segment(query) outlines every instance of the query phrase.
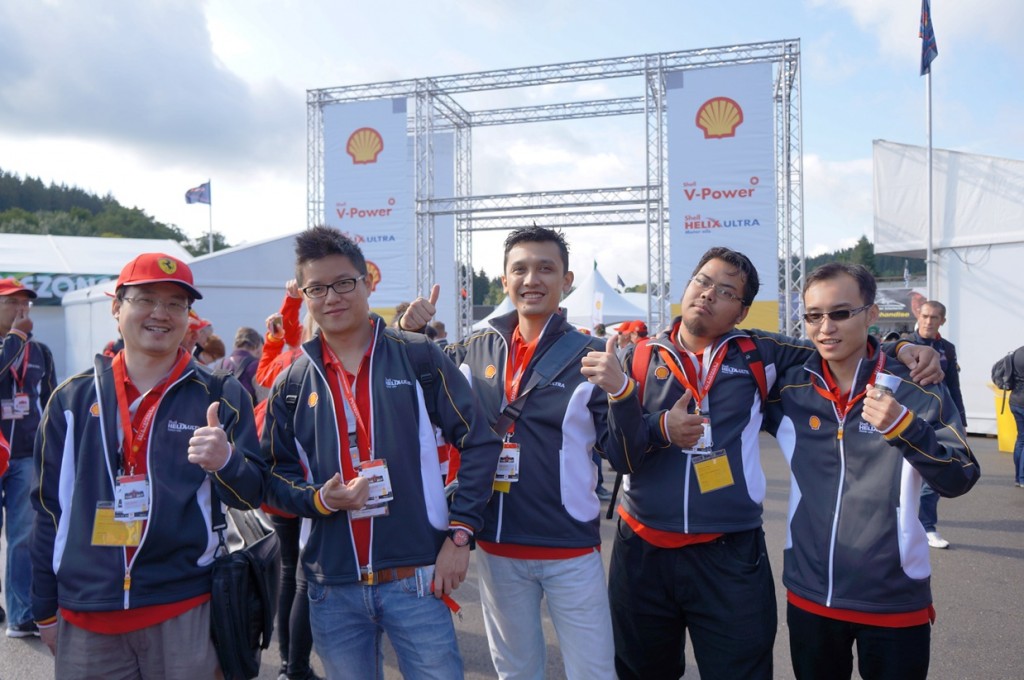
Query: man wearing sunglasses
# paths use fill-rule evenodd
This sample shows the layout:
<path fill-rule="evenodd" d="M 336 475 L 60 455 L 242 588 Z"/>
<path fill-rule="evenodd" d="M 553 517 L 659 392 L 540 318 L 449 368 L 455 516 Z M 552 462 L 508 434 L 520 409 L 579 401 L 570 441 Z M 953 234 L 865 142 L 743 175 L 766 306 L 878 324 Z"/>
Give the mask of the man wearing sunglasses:
<path fill-rule="evenodd" d="M 802 365 L 781 372 L 769 401 L 765 429 L 776 436 L 792 472 L 783 580 L 787 590 L 791 658 L 797 679 L 850 678 L 853 672 L 851 648 L 856 644 L 860 677 L 922 679 L 928 675 L 931 624 L 936 620 L 931 598 L 928 542 L 916 509 L 923 481 L 948 498 L 966 493 L 979 478 L 979 466 L 968 446 L 955 403 L 942 383 L 924 388 L 912 382 L 907 368 L 885 355 L 868 329 L 878 318 L 875 278 L 863 266 L 830 262 L 807 276 L 804 293 L 806 331 L 816 350 Z"/>
<path fill-rule="evenodd" d="M 616 668 L 620 678 L 679 678 L 685 671 L 684 643 L 688 629 L 701 678 L 772 678 L 772 651 L 777 624 L 774 584 L 761 527 L 766 481 L 759 459 L 758 435 L 762 421 L 762 389 L 767 393 L 778 374 L 807 360 L 814 350 L 810 342 L 761 331 L 743 332 L 735 327 L 745 319 L 759 288 L 758 273 L 746 255 L 718 246 L 703 254 L 682 294 L 681 313 L 668 332 L 650 341 L 649 362 L 638 368 L 643 381 L 628 379 L 610 353 L 592 353 L 584 362 L 584 374 L 614 397 L 610 398 L 608 459 L 616 470 L 625 474 L 619 524 L 610 566 L 609 591 L 615 640 Z M 908 345 L 899 351 L 915 368 L 915 378 L 938 380 L 933 350 Z M 918 366 L 930 353 L 932 362 Z"/>
<path fill-rule="evenodd" d="M 43 409 L 56 384 L 52 354 L 48 347 L 32 338 L 33 321 L 30 316 L 32 302 L 38 295 L 13 278 L 0 279 L 0 335 L 3 345 L 0 361 L 0 405 L 2 409 L 0 431 L 9 443 L 11 458 L 7 472 L 0 479 L 0 525 L 6 524 L 7 554 L 4 582 L 7 610 L 7 637 L 18 638 L 39 635 L 31 613 L 31 565 L 29 541 L 33 516 L 30 503 L 30 488 L 33 477 L 32 450 Z M 5 618 L 0 607 L 0 624 Z"/>

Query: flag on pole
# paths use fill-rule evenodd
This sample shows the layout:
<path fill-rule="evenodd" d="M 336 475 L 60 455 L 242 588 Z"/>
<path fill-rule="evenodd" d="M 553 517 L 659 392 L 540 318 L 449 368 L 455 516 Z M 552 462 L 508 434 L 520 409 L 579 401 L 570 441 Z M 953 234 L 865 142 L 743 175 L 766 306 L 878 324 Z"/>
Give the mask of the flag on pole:
<path fill-rule="evenodd" d="M 903 276 L 905 285 L 905 289 L 910 287 L 910 275 L 908 263 L 906 259 L 904 265 Z"/>
<path fill-rule="evenodd" d="M 185 197 L 187 204 L 198 203 L 211 204 L 211 190 L 210 183 L 209 181 L 191 189 L 186 192 Z"/>
<path fill-rule="evenodd" d="M 617 286 L 621 288 L 625 288 L 627 286 L 626 285 L 619 275 L 617 275 Z"/>
<path fill-rule="evenodd" d="M 922 45 L 921 68 L 920 75 L 924 75 L 930 73 L 930 65 L 938 54 L 937 45 L 936 41 L 930 13 L 930 4 L 929 0 L 922 0 L 921 18 L 920 23 L 919 36 L 922 41 Z"/>

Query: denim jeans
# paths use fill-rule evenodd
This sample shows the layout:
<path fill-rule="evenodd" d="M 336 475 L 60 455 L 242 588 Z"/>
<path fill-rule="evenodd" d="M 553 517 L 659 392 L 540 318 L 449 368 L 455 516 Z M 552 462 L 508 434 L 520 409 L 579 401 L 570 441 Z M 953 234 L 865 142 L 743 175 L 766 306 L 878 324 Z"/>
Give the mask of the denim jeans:
<path fill-rule="evenodd" d="M 936 530 L 938 520 L 937 513 L 937 507 L 940 497 L 927 483 L 923 483 L 921 491 L 919 511 L 919 519 L 923 526 L 926 532 L 932 532 Z"/>
<path fill-rule="evenodd" d="M 614 651 L 605 575 L 600 553 L 594 552 L 575 558 L 556 560 L 532 560 L 501 557 L 477 549 L 476 556 L 481 585 L 481 601 L 485 625 L 493 663 L 500 679 L 541 680 L 545 677 L 545 644 L 541 620 L 541 598 L 546 597 L 547 605 L 558 639 L 567 678 L 571 680 L 614 678 Z"/>
<path fill-rule="evenodd" d="M 463 664 L 458 648 L 451 613 L 442 601 L 432 596 L 417 597 L 415 576 L 381 585 L 368 586 L 357 583 L 332 586 L 309 581 L 310 619 L 315 649 L 323 662 L 329 679 L 358 678 L 362 680 L 379 680 L 384 678 L 383 665 L 382 634 L 386 633 L 396 653 L 402 676 L 408 680 L 428 679 L 445 680 L 463 678 Z"/>
<path fill-rule="evenodd" d="M 1014 448 L 1013 455 L 1015 482 L 1019 484 L 1024 484 L 1024 407 L 1010 405 L 1011 412 L 1016 422 L 1017 430 L 1017 436 Z"/>
<path fill-rule="evenodd" d="M 7 553 L 4 583 L 8 625 L 18 625 L 33 621 L 31 609 L 31 573 L 30 538 L 34 517 L 29 498 L 31 481 L 34 475 L 33 457 L 11 458 L 8 470 L 0 480 L 3 510 L 0 520 L 0 528 L 6 522 Z"/>

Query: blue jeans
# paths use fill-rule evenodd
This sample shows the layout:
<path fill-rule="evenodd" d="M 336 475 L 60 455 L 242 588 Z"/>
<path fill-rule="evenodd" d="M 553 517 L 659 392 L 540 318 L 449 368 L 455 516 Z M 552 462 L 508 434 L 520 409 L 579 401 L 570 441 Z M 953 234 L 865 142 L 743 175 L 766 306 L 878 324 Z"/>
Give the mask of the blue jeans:
<path fill-rule="evenodd" d="M 1015 482 L 1019 484 L 1024 484 L 1024 407 L 1010 405 L 1011 412 L 1016 422 L 1017 430 L 1017 436 L 1013 453 L 1013 457 L 1015 476 Z"/>
<path fill-rule="evenodd" d="M 33 457 L 11 458 L 8 470 L 1 479 L 3 514 L 0 518 L 0 528 L 6 520 L 7 555 L 4 582 L 8 623 L 15 626 L 33 621 L 31 609 L 31 573 L 30 538 L 34 517 L 29 498 L 31 481 L 34 475 Z"/>
<path fill-rule="evenodd" d="M 545 643 L 541 619 L 541 598 L 545 598 L 562 654 L 566 677 L 570 680 L 614 679 L 614 647 L 604 569 L 600 554 L 595 551 L 576 558 L 548 560 L 517 559 L 491 555 L 479 549 L 476 556 L 480 578 L 482 611 L 493 663 L 500 679 L 541 680 L 545 677 Z"/>
<path fill-rule="evenodd" d="M 927 483 L 923 483 L 921 491 L 919 511 L 919 519 L 927 533 L 936 531 L 937 521 L 937 507 L 940 497 Z"/>
<path fill-rule="evenodd" d="M 463 677 L 463 664 L 458 648 L 451 613 L 442 601 L 432 596 L 417 597 L 414 576 L 382 585 L 368 586 L 357 583 L 332 586 L 309 581 L 310 619 L 315 649 L 323 662 L 329 679 L 356 678 L 363 680 L 379 680 L 384 678 L 383 665 L 382 634 L 386 633 L 395 650 L 401 673 L 408 680 L 426 679 L 449 680 Z"/>

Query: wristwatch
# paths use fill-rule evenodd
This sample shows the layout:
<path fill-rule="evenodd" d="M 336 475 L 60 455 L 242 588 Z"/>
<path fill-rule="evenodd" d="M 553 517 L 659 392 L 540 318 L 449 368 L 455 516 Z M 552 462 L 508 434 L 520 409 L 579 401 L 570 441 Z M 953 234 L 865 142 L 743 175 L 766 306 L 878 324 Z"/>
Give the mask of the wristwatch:
<path fill-rule="evenodd" d="M 448 535 L 456 547 L 464 547 L 468 546 L 473 547 L 474 541 L 471 532 L 467 529 L 461 527 L 449 529 Z"/>

